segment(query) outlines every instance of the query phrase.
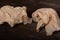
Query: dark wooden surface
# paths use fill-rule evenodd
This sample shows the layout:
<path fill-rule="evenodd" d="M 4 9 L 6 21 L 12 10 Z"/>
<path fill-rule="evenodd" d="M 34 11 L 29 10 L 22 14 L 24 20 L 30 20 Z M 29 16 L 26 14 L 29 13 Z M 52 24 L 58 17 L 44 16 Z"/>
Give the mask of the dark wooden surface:
<path fill-rule="evenodd" d="M 0 25 L 0 39 L 4 39 L 8 40 L 15 39 L 28 40 L 60 40 L 60 31 L 57 32 L 53 32 L 55 33 L 51 36 L 47 37 L 46 34 L 46 33 L 44 28 L 42 28 L 40 32 L 36 32 L 35 29 L 36 27 L 36 23 L 33 22 L 32 24 L 22 25 L 24 24 L 16 24 L 12 29 L 8 23 L 4 23 Z M 27 8 L 27 13 L 30 18 L 31 16 L 31 14 L 36 10 L 39 8 L 42 8 L 47 7 L 54 8 L 57 12 L 60 17 L 60 0 L 0 0 L 0 7 L 4 6 L 5 5 L 11 5 L 15 7 L 18 6 L 26 6 Z"/>

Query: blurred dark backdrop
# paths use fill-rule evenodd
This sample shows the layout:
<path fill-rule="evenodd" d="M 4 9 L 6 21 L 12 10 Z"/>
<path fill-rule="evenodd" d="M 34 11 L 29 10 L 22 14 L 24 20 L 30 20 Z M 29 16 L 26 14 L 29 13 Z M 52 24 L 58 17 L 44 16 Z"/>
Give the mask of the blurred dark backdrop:
<path fill-rule="evenodd" d="M 44 27 L 38 34 L 35 30 L 36 26 L 36 23 L 33 22 L 32 24 L 22 25 L 24 24 L 16 24 L 12 29 L 9 24 L 5 22 L 5 24 L 4 22 L 1 26 L 0 24 L 0 39 L 4 39 L 8 40 L 15 39 L 28 40 L 60 40 L 60 31 L 56 32 L 53 32 L 55 33 L 51 36 L 47 37 L 46 34 Z M 30 18 L 31 16 L 31 15 L 33 12 L 39 8 L 46 8 L 46 7 L 50 8 L 54 8 L 57 12 L 60 18 L 60 0 L 0 0 L 0 7 L 1 7 L 5 5 L 11 5 L 15 7 L 18 6 L 26 6 L 27 8 L 27 13 Z"/>

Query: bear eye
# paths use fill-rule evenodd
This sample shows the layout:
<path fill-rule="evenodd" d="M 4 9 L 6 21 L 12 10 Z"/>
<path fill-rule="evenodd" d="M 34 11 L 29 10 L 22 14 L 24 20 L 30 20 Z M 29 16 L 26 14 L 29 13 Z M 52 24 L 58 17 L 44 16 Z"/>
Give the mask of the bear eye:
<path fill-rule="evenodd" d="M 37 15 L 37 18 L 39 18 L 39 15 Z"/>

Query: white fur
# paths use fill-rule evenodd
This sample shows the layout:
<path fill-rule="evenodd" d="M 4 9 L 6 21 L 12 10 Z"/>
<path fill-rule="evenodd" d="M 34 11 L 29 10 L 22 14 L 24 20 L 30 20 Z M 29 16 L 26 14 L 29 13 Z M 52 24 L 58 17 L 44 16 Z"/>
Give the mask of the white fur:
<path fill-rule="evenodd" d="M 4 20 L 1 20 L 0 24 L 2 24 L 3 22 L 8 22 L 11 25 L 12 28 L 14 26 L 14 24 L 17 24 L 17 23 L 24 23 L 24 24 L 31 23 L 33 21 L 27 16 L 27 13 L 26 13 L 26 7 L 24 6 L 23 7 L 16 7 L 15 8 L 11 6 L 6 5 L 6 6 L 1 7 L 1 9 L 0 9 L 1 11 L 0 11 L 0 14 L 1 14 L 0 16 L 2 15 L 2 17 L 0 17 L 1 19 L 4 19 Z M 2 14 L 3 14 L 3 15 Z M 5 18 L 5 19 L 4 18 Z"/>
<path fill-rule="evenodd" d="M 37 9 L 36 11 L 32 13 L 32 18 L 36 23 L 37 21 L 37 26 L 36 31 L 39 32 L 39 29 L 45 25 L 46 25 L 45 28 L 47 35 L 48 37 L 48 35 L 52 35 L 54 31 L 56 31 L 60 30 L 60 25 L 59 21 L 60 23 L 59 18 L 56 11 L 54 9 L 50 8 L 40 8 L 42 9 Z"/>

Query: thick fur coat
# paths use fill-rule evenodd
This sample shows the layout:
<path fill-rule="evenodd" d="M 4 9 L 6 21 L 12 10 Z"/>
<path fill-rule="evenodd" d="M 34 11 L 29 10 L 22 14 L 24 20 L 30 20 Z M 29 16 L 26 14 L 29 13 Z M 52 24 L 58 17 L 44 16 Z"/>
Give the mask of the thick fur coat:
<path fill-rule="evenodd" d="M 48 37 L 48 35 L 52 35 L 54 31 L 56 31 L 60 30 L 60 25 L 59 21 L 60 23 L 59 17 L 57 13 L 54 9 L 50 8 L 40 8 L 42 9 L 37 9 L 36 11 L 32 13 L 32 18 L 36 23 L 37 21 L 37 24 L 36 31 L 39 32 L 39 30 L 42 26 L 43 28 L 45 24 L 45 29 Z"/>
<path fill-rule="evenodd" d="M 25 6 L 21 7 L 15 7 L 6 5 L 6 6 L 1 7 L 0 12 L 0 20 L 1 18 L 0 23 L 1 24 L 4 22 L 8 22 L 11 26 L 12 27 L 15 25 L 13 24 L 21 23 L 25 24 L 33 22 L 32 21 L 32 19 L 28 17 L 26 11 L 26 7 Z"/>

